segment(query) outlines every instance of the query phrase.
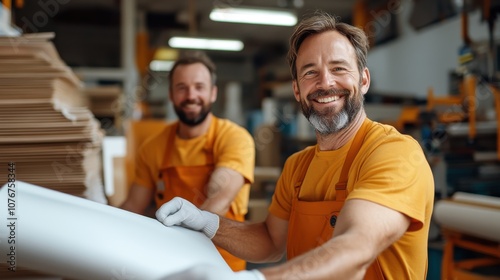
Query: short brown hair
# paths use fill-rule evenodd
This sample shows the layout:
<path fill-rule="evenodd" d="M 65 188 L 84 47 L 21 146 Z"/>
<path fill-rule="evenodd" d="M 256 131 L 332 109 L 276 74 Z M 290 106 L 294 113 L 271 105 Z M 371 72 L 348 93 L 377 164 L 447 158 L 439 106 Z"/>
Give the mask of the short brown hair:
<path fill-rule="evenodd" d="M 216 69 L 215 65 L 209 57 L 205 53 L 197 51 L 189 52 L 184 54 L 175 62 L 170 71 L 168 76 L 169 80 L 169 87 L 172 88 L 172 81 L 173 75 L 176 69 L 180 65 L 188 65 L 196 63 L 200 63 L 204 65 L 209 71 L 211 78 L 212 86 L 214 86 L 216 82 L 216 72 L 215 74 Z"/>
<path fill-rule="evenodd" d="M 311 16 L 301 21 L 294 31 L 290 39 L 290 48 L 287 56 L 287 60 L 290 68 L 293 80 L 297 80 L 297 75 L 296 62 L 298 51 L 301 45 L 306 38 L 311 35 L 333 30 L 338 32 L 347 38 L 354 48 L 357 59 L 357 66 L 360 74 L 367 65 L 367 54 L 369 47 L 369 42 L 366 35 L 363 30 L 348 24 L 340 22 L 338 18 L 328 14 L 328 13 L 317 11 Z"/>

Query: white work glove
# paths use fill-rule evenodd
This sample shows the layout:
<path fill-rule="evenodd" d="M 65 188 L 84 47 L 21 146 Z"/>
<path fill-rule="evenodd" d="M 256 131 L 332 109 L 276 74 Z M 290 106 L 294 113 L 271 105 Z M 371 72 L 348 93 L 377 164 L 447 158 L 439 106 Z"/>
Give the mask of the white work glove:
<path fill-rule="evenodd" d="M 164 204 L 156 211 L 156 218 L 166 226 L 179 225 L 192 230 L 203 232 L 208 238 L 212 239 L 215 235 L 219 226 L 219 216 L 210 212 L 198 209 L 197 207 L 190 202 L 180 197 L 176 197 Z"/>
<path fill-rule="evenodd" d="M 264 276 L 260 271 L 256 270 L 247 270 L 236 272 L 231 271 L 227 269 L 208 264 L 200 264 L 161 279 L 162 280 L 266 280 Z"/>

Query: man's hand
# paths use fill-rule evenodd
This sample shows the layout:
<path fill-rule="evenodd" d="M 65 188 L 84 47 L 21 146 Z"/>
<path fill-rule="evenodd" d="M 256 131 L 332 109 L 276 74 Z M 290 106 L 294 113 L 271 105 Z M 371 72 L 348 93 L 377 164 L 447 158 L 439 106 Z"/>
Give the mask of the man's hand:
<path fill-rule="evenodd" d="M 179 225 L 189 229 L 203 232 L 208 238 L 212 239 L 215 235 L 219 226 L 219 216 L 210 212 L 201 210 L 185 199 L 178 197 L 176 197 L 164 204 L 156 211 L 156 218 L 166 226 Z"/>
<path fill-rule="evenodd" d="M 218 280 L 266 280 L 262 273 L 257 270 L 246 270 L 237 272 L 233 272 L 229 270 L 225 270 L 219 267 L 213 265 L 205 264 L 200 264 L 179 272 L 167 277 L 161 279 L 164 280 Z"/>

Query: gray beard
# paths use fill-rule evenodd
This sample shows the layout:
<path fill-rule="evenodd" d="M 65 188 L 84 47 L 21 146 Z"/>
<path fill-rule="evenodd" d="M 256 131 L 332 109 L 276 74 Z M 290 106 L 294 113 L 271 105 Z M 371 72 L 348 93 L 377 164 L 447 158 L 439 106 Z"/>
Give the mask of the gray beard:
<path fill-rule="evenodd" d="M 351 121 L 346 111 L 347 110 L 343 110 L 336 115 L 335 115 L 330 119 L 322 117 L 317 114 L 313 112 L 308 119 L 308 120 L 318 133 L 322 135 L 327 135 L 336 133 L 340 131 L 346 127 Z"/>
<path fill-rule="evenodd" d="M 334 114 L 332 109 L 325 112 L 319 112 L 314 110 L 313 106 L 308 107 L 304 101 L 300 102 L 302 111 L 304 115 L 319 134 L 324 135 L 336 134 L 337 133 L 348 126 L 354 119 L 361 109 L 363 105 L 364 96 L 360 95 L 358 99 L 357 95 L 351 100 L 351 94 L 359 94 L 357 93 L 351 93 L 344 95 L 345 101 L 344 106 L 338 114 Z M 316 95 L 326 95 L 326 92 L 316 93 Z"/>

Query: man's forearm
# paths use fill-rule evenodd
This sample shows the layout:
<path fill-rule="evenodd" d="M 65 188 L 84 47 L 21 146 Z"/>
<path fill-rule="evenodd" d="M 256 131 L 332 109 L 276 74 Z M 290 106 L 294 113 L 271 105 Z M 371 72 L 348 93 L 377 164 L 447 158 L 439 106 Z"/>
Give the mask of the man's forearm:
<path fill-rule="evenodd" d="M 218 167 L 213 173 L 206 187 L 207 191 L 207 199 L 200 207 L 200 209 L 209 211 L 216 214 L 223 216 L 229 211 L 231 204 L 241 189 L 244 185 L 244 179 L 242 175 L 236 171 L 225 167 Z"/>
<path fill-rule="evenodd" d="M 205 210 L 216 214 L 220 216 L 225 216 L 226 214 L 229 210 L 230 209 L 231 201 L 226 201 L 228 200 L 224 198 L 220 199 L 216 196 L 217 197 L 208 198 L 200 207 L 201 210 Z"/>
<path fill-rule="evenodd" d="M 279 261 L 283 254 L 273 243 L 268 231 L 265 223 L 244 223 L 231 220 L 221 217 L 219 228 L 216 235 L 212 240 L 214 244 L 223 248 L 230 252 L 231 254 L 248 261 L 257 263 L 262 262 L 270 262 Z"/>
<path fill-rule="evenodd" d="M 266 280 L 282 279 L 363 279 L 366 270 L 374 259 L 370 251 L 369 246 L 362 246 L 354 236 L 340 236 L 312 250 L 281 265 L 262 269 L 262 273 L 266 276 Z"/>

